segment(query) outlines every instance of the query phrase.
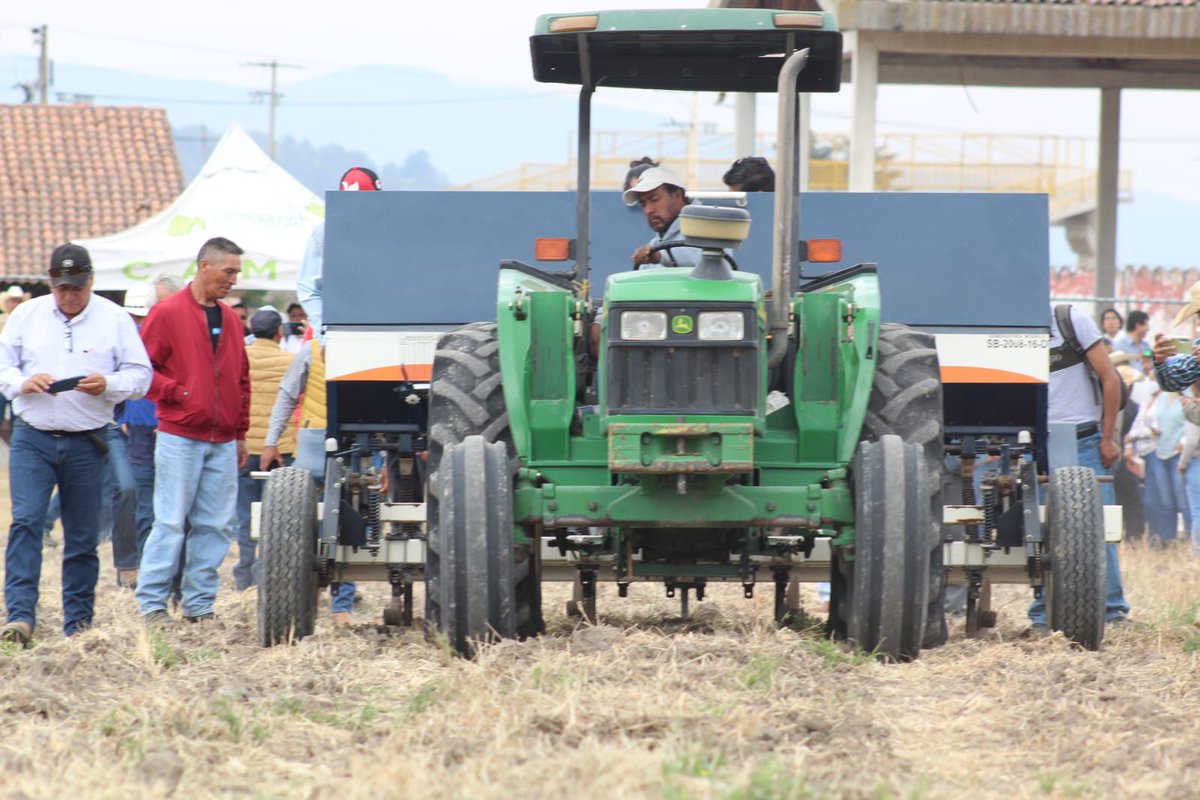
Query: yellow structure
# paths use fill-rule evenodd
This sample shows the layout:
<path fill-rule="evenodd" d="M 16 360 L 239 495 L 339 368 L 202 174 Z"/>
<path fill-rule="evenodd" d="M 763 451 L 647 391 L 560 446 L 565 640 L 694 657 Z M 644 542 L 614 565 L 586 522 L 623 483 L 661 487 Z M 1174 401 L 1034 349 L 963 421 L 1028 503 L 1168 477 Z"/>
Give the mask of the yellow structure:
<path fill-rule="evenodd" d="M 878 190 L 924 192 L 1044 192 L 1050 196 L 1051 220 L 1055 222 L 1095 203 L 1095 143 L 1081 138 L 976 134 L 881 134 L 877 151 L 875 184 Z M 685 176 L 690 188 L 723 189 L 722 176 L 734 159 L 734 134 L 666 130 L 651 132 L 598 132 L 593 135 L 592 185 L 596 189 L 619 190 L 631 160 L 648 154 Z M 572 159 L 558 163 L 530 163 L 452 188 L 459 190 L 506 191 L 573 191 L 577 167 Z M 815 134 L 809 179 L 811 190 L 842 191 L 849 187 L 848 136 Z M 775 162 L 773 136 L 759 135 L 756 150 Z M 1131 194 L 1128 172 L 1121 174 L 1121 198 L 1126 201 Z"/>

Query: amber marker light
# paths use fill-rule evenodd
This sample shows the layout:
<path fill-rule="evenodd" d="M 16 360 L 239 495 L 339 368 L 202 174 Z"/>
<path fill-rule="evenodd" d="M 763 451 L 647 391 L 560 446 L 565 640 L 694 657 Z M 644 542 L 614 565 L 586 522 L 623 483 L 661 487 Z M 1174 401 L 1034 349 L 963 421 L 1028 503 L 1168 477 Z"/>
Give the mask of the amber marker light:
<path fill-rule="evenodd" d="M 829 263 L 842 261 L 842 243 L 836 239 L 811 239 L 806 241 L 807 253 L 807 261 L 815 263 Z"/>
<path fill-rule="evenodd" d="M 584 16 L 574 16 L 557 18 L 551 21 L 549 25 L 549 32 L 556 33 L 577 32 L 595 30 L 598 24 L 598 15 L 586 15 Z"/>
<path fill-rule="evenodd" d="M 804 13 L 782 13 L 774 15 L 774 23 L 777 28 L 822 28 L 824 24 L 824 20 L 822 14 Z"/>
<path fill-rule="evenodd" d="M 571 259 L 572 240 L 568 238 L 536 238 L 534 244 L 534 258 L 539 261 L 566 261 Z"/>

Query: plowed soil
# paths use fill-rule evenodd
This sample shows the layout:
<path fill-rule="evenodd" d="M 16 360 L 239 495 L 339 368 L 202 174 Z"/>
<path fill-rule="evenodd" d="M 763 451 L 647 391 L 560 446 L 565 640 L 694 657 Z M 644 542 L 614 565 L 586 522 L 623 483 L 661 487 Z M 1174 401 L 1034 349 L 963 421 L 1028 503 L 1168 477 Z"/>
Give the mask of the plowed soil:
<path fill-rule="evenodd" d="M 999 625 L 980 639 L 967 640 L 957 619 L 950 643 L 909 664 L 881 664 L 810 631 L 777 630 L 770 620 L 770 586 L 746 601 L 739 586 L 713 589 L 686 624 L 658 587 L 637 586 L 626 601 L 602 587 L 599 625 L 584 626 L 562 613 L 569 587 L 547 586 L 547 636 L 490 646 L 474 662 L 453 658 L 416 631 L 378 627 L 387 588 L 369 583 L 350 630 L 331 629 L 324 599 L 317 634 L 295 645 L 262 650 L 254 638 L 255 593 L 235 593 L 229 575 L 236 552 L 226 561 L 215 623 L 177 626 L 147 636 L 130 593 L 115 587 L 109 549 L 105 544 L 95 629 L 68 640 L 59 632 L 59 551 L 47 548 L 36 647 L 0 650 L 0 798 L 179 797 L 606 797 L 723 798 L 1200 797 L 1200 632 L 1194 626 L 1200 567 L 1185 547 L 1161 552 L 1125 544 L 1121 554 L 1134 623 L 1110 631 L 1100 652 L 1081 652 L 1060 637 L 1024 639 L 1026 589 L 998 588 Z M 7 480 L 0 487 L 0 524 L 8 525 Z"/>

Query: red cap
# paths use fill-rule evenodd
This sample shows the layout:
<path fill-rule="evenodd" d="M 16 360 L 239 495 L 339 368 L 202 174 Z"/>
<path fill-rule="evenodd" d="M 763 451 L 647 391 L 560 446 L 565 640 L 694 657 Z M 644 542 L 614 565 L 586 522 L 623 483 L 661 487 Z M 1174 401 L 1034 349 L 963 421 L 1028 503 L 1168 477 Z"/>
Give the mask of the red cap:
<path fill-rule="evenodd" d="M 341 191 L 373 191 L 381 189 L 379 178 L 371 169 L 360 167 L 353 167 L 342 176 L 339 187 Z"/>

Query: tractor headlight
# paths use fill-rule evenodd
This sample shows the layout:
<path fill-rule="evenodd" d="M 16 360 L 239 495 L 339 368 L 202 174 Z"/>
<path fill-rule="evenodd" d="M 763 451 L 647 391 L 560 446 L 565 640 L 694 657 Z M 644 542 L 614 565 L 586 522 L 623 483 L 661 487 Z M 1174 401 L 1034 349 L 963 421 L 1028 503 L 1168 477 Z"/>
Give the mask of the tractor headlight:
<path fill-rule="evenodd" d="M 698 316 L 698 335 L 700 340 L 729 341 L 735 341 L 744 339 L 744 313 L 740 311 L 702 311 Z"/>
<path fill-rule="evenodd" d="M 620 327 L 622 340 L 639 341 L 652 341 L 665 340 L 667 335 L 667 313 L 658 311 L 631 311 L 627 310 L 622 312 Z"/>

